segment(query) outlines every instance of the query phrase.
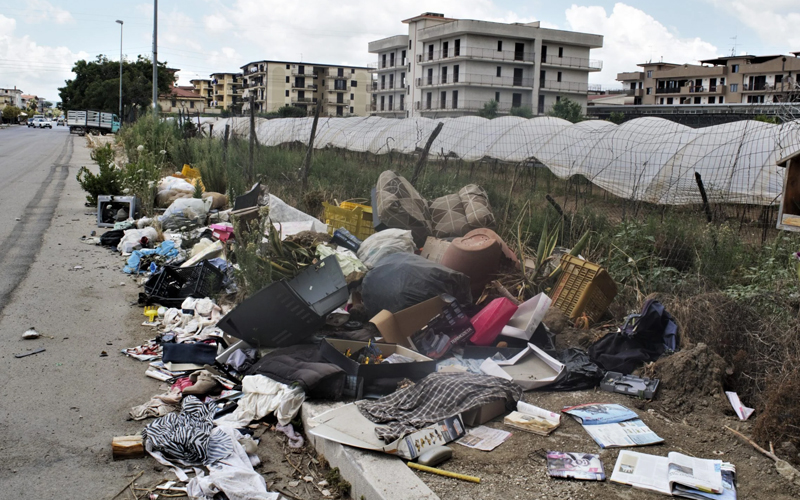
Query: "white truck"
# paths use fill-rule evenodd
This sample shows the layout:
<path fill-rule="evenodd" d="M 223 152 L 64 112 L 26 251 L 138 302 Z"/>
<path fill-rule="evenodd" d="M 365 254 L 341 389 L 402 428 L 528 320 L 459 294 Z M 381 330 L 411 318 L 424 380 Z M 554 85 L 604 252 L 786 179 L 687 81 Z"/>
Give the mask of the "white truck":
<path fill-rule="evenodd" d="M 84 136 L 86 133 L 97 134 L 116 133 L 120 127 L 120 121 L 116 114 L 89 110 L 83 111 L 74 111 L 70 110 L 67 114 L 67 123 L 70 133 L 76 133 Z"/>

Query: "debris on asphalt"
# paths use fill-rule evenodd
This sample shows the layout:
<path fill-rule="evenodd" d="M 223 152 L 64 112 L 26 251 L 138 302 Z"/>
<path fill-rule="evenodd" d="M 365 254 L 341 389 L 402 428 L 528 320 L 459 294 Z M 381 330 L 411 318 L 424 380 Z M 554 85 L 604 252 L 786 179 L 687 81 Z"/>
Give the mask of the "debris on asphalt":
<path fill-rule="evenodd" d="M 27 352 L 19 354 L 15 354 L 15 358 L 21 358 L 36 354 L 43 352 L 45 352 L 46 348 L 39 348 L 32 351 Z"/>
<path fill-rule="evenodd" d="M 40 337 L 40 335 L 34 328 L 30 328 L 32 329 L 27 330 L 22 334 L 22 338 L 25 339 L 35 339 Z"/>

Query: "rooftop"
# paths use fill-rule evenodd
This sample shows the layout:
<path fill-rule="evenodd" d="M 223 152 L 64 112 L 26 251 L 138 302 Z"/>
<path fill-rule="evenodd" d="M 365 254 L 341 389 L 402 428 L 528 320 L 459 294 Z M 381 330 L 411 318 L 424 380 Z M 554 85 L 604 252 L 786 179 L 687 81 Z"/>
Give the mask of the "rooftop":
<path fill-rule="evenodd" d="M 309 66 L 330 67 L 336 67 L 349 68 L 362 69 L 366 70 L 370 68 L 365 66 L 361 66 L 341 64 L 330 64 L 318 63 L 306 62 L 290 61 L 268 60 L 260 60 L 256 61 L 253 61 L 239 67 L 244 70 L 245 69 L 252 64 L 267 63 L 288 64 L 305 65 Z"/>
<path fill-rule="evenodd" d="M 162 93 L 161 97 L 166 98 L 174 97 L 178 98 L 187 99 L 197 99 L 204 100 L 204 97 L 192 91 L 193 87 L 172 87 L 169 93 L 163 94 Z"/>

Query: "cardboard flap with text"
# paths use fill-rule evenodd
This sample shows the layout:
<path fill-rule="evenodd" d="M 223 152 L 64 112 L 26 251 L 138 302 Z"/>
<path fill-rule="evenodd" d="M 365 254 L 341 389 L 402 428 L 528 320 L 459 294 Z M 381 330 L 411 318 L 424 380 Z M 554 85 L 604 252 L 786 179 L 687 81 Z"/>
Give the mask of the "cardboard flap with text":
<path fill-rule="evenodd" d="M 397 344 L 406 347 L 411 347 L 408 341 L 409 337 L 421 329 L 446 306 L 447 302 L 440 297 L 435 297 L 416 305 L 395 313 L 383 309 L 369 321 L 374 324 L 380 332 L 384 342 Z"/>

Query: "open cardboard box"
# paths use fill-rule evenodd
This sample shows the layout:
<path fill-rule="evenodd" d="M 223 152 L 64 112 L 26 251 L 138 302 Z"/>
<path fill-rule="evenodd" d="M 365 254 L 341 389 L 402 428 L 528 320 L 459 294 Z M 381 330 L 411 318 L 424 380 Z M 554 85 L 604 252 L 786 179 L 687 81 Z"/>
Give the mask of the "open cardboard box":
<path fill-rule="evenodd" d="M 448 443 L 465 435 L 465 428 L 460 416 L 451 417 L 421 429 L 391 443 L 386 444 L 376 436 L 375 430 L 380 424 L 373 423 L 361 414 L 356 405 L 351 403 L 326 412 L 310 420 L 310 427 L 307 431 L 316 436 L 346 445 L 396 455 L 405 459 L 412 460 L 428 449 Z"/>
<path fill-rule="evenodd" d="M 555 381 L 561 372 L 565 369 L 565 365 L 550 356 L 536 346 L 529 343 L 527 348 L 509 360 L 503 361 L 495 361 L 491 359 L 487 359 L 481 364 L 480 368 L 483 373 L 515 382 L 526 391 L 547 386 Z"/>
<path fill-rule="evenodd" d="M 435 297 L 395 313 L 391 313 L 387 310 L 382 310 L 369 321 L 376 326 L 385 342 L 399 345 L 408 348 L 412 347 L 407 339 L 428 324 L 431 319 L 442 311 L 448 303 L 440 297 Z"/>
<path fill-rule="evenodd" d="M 355 382 L 349 392 L 358 399 L 362 399 L 365 384 L 368 388 L 373 383 L 381 379 L 400 379 L 407 378 L 415 381 L 435 372 L 436 366 L 435 361 L 414 351 L 398 345 L 391 344 L 373 343 L 387 357 L 395 353 L 414 359 L 415 362 L 401 363 L 361 364 L 345 356 L 344 352 L 350 349 L 353 353 L 366 346 L 367 342 L 352 341 L 326 338 L 320 343 L 320 351 L 324 359 L 342 368 L 348 376 L 355 377 Z"/>

